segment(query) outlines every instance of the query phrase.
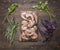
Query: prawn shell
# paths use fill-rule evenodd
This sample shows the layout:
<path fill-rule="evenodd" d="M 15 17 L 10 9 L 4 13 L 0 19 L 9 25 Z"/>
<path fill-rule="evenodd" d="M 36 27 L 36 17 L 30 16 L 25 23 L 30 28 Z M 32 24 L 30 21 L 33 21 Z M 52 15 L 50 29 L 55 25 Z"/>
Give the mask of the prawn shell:
<path fill-rule="evenodd" d="M 29 20 L 29 22 L 28 27 L 32 27 L 35 23 L 35 21 Z"/>
<path fill-rule="evenodd" d="M 26 25 L 29 23 L 25 20 L 24 20 L 20 23 Z"/>
<path fill-rule="evenodd" d="M 20 38 L 20 39 L 25 40 L 29 40 L 29 37 L 28 39 L 23 31 Z"/>
<path fill-rule="evenodd" d="M 37 13 L 32 12 L 34 13 L 32 13 L 34 18 L 37 24 L 38 21 L 38 18 L 36 14 Z"/>
<path fill-rule="evenodd" d="M 22 12 L 24 13 L 21 13 L 21 18 L 25 20 L 26 20 L 26 16 L 25 18 L 26 12 Z"/>
<path fill-rule="evenodd" d="M 26 30 L 27 28 L 27 26 L 26 25 L 22 25 L 21 28 L 21 30 Z"/>
<path fill-rule="evenodd" d="M 28 36 L 32 36 L 34 34 L 30 32 L 32 31 L 28 29 L 25 31 L 25 34 Z"/>
<path fill-rule="evenodd" d="M 38 37 L 37 33 L 34 33 L 32 37 L 31 35 L 31 39 L 35 40 L 35 39 L 39 38 Z"/>

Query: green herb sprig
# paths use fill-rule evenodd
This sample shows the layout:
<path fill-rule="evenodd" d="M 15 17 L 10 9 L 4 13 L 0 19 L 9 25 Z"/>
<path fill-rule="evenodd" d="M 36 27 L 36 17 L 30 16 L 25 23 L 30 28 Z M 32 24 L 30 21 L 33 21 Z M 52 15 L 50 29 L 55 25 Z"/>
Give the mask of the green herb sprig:
<path fill-rule="evenodd" d="M 7 14 L 2 23 L 3 24 L 4 23 L 6 19 L 9 20 L 7 19 L 8 17 L 18 6 L 18 3 L 13 3 L 9 6 Z"/>
<path fill-rule="evenodd" d="M 13 17 L 12 18 L 12 19 L 8 21 L 8 25 L 9 24 L 7 29 L 6 32 L 5 36 L 6 36 L 10 43 L 10 45 L 13 41 L 16 34 L 18 25 L 15 21 Z"/>
<path fill-rule="evenodd" d="M 8 9 L 8 14 L 10 14 L 15 10 L 18 5 L 18 3 L 15 3 L 11 4 L 11 5 Z"/>
<path fill-rule="evenodd" d="M 48 1 L 47 0 L 44 2 L 41 0 L 38 5 L 34 5 L 33 8 L 34 9 L 38 9 L 44 11 L 50 15 L 48 16 L 52 16 L 55 17 L 55 15 L 51 8 L 49 7 L 48 6 Z"/>

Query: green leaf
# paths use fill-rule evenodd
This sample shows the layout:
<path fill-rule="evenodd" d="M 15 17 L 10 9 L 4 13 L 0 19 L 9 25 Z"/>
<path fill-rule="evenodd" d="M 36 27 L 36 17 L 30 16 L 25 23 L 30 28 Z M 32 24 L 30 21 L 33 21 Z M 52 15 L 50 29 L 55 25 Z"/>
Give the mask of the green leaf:
<path fill-rule="evenodd" d="M 42 1 L 40 1 L 39 4 L 42 4 Z"/>
<path fill-rule="evenodd" d="M 45 1 L 45 5 L 49 4 L 48 3 L 48 1 Z"/>
<path fill-rule="evenodd" d="M 18 5 L 18 3 L 15 3 L 11 4 L 11 5 L 8 9 L 8 14 L 12 13 L 16 8 Z"/>
<path fill-rule="evenodd" d="M 44 9 L 46 5 L 43 3 L 41 5 L 41 9 Z"/>
<path fill-rule="evenodd" d="M 37 9 L 39 6 L 38 5 L 34 5 L 33 8 L 33 9 Z"/>

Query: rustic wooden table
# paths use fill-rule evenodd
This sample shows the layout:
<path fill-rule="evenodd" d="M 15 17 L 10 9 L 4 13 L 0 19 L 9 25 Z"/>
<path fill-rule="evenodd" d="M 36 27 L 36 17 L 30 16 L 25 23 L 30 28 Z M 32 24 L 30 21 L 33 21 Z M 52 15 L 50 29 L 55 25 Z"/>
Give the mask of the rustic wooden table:
<path fill-rule="evenodd" d="M 49 41 L 45 43 L 41 43 L 40 41 L 36 42 L 21 42 L 21 43 L 17 41 L 16 40 L 12 46 L 9 46 L 9 44 L 5 36 L 4 35 L 4 29 L 6 29 L 7 23 L 6 21 L 4 24 L 1 24 L 3 20 L 7 13 L 7 9 L 11 3 L 15 2 L 19 2 L 21 4 L 16 10 L 13 14 L 12 12 L 12 16 L 14 14 L 16 17 L 17 15 L 17 11 L 19 14 L 19 11 L 23 10 L 27 11 L 25 10 L 32 10 L 32 11 L 34 10 L 30 8 L 33 8 L 31 6 L 36 4 L 39 2 L 36 0 L 0 0 L 0 50 L 10 50 L 8 49 L 13 50 L 18 50 L 16 49 L 21 50 L 28 50 L 26 49 L 31 50 L 60 50 L 60 0 L 49 0 L 49 5 L 54 11 L 56 15 L 56 19 L 57 23 L 58 26 L 56 32 L 55 30 L 54 35 L 51 40 L 52 41 Z M 41 18 L 43 15 L 43 17 L 47 17 L 48 15 L 46 13 L 42 12 L 40 14 Z M 16 12 L 16 13 L 15 14 L 15 12 Z"/>

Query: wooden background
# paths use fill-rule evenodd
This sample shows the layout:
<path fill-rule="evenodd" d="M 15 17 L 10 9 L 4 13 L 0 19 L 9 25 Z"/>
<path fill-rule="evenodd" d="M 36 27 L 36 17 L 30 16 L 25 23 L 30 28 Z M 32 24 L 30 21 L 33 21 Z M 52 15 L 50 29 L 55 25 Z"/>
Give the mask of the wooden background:
<path fill-rule="evenodd" d="M 10 5 L 11 4 L 14 2 L 19 2 L 21 6 L 22 7 L 17 8 L 15 12 L 13 13 L 12 14 L 12 15 L 15 14 L 16 17 L 17 15 L 17 13 L 15 13 L 16 11 L 27 10 L 32 10 L 31 7 L 31 6 L 36 4 L 39 2 L 36 0 L 0 0 L 0 50 L 60 50 L 60 0 L 49 0 L 49 5 L 54 11 L 56 15 L 56 18 L 55 18 L 57 22 L 58 27 L 57 28 L 57 29 L 54 33 L 54 35 L 51 40 L 52 41 L 49 41 L 45 43 L 42 44 L 42 46 L 40 42 L 36 43 L 35 41 L 34 43 L 26 42 L 20 43 L 16 41 L 15 43 L 14 41 L 14 45 L 10 46 L 5 36 L 4 35 L 5 32 L 3 31 L 5 30 L 7 26 L 7 22 L 6 22 L 3 24 L 1 24 L 3 20 L 7 13 L 7 9 Z M 40 16 L 43 17 L 41 16 L 46 17 L 49 15 L 45 14 L 47 13 L 41 12 Z M 22 44 L 23 44 L 23 45 L 22 46 Z M 27 46 L 27 44 L 28 44 L 28 45 Z"/>

